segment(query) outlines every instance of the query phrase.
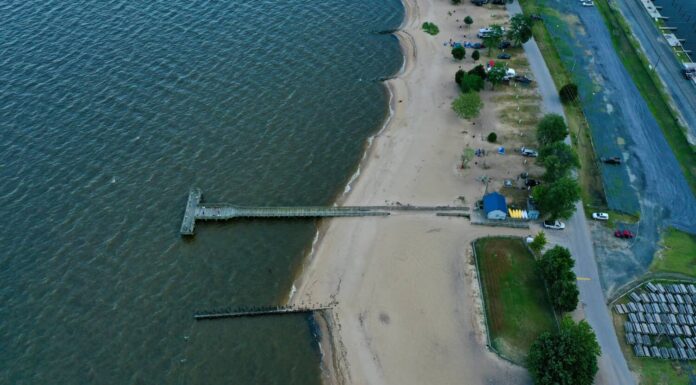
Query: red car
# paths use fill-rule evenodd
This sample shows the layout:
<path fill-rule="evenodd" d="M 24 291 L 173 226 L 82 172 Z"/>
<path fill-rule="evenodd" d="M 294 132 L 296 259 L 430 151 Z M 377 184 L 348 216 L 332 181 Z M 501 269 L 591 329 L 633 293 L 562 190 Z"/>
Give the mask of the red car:
<path fill-rule="evenodd" d="M 635 237 L 635 234 L 628 230 L 617 230 L 614 232 L 614 236 L 618 238 L 626 239 L 630 239 Z"/>

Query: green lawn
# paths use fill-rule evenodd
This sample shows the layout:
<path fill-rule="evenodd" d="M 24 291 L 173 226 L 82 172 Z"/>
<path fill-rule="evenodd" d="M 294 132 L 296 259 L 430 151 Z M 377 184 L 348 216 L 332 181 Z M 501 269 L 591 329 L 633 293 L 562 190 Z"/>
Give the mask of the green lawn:
<path fill-rule="evenodd" d="M 685 274 L 696 277 L 696 236 L 672 228 L 668 228 L 663 234 L 661 243 L 662 249 L 655 257 L 650 268 L 651 271 L 675 272 Z"/>
<path fill-rule="evenodd" d="M 673 151 L 694 194 L 696 194 L 696 149 L 689 144 L 684 133 L 685 128 L 680 125 L 677 119 L 677 115 L 668 102 L 669 98 L 657 74 L 650 68 L 647 60 L 632 35 L 630 28 L 619 12 L 611 8 L 607 0 L 601 0 L 595 2 L 612 34 L 612 38 L 615 49 L 639 90 L 643 96 Z"/>
<path fill-rule="evenodd" d="M 535 268 L 534 256 L 529 252 L 520 238 L 508 238 L 490 237 L 480 239 L 475 242 L 479 270 L 492 346 L 505 357 L 520 364 L 524 364 L 528 350 L 535 339 L 544 331 L 552 331 L 556 329 L 555 318 L 542 281 Z"/>

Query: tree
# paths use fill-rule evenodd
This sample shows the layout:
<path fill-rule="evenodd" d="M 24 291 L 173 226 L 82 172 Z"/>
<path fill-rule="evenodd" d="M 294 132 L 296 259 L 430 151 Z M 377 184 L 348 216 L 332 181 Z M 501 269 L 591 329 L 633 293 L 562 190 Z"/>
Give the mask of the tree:
<path fill-rule="evenodd" d="M 557 114 L 546 114 L 538 124 L 536 130 L 537 140 L 540 146 L 542 147 L 557 141 L 562 141 L 568 134 L 568 130 L 563 117 Z"/>
<path fill-rule="evenodd" d="M 507 38 L 511 40 L 515 45 L 519 46 L 528 41 L 532 37 L 531 20 L 530 18 L 522 14 L 517 14 L 511 18 L 510 22 L 510 26 L 507 34 Z"/>
<path fill-rule="evenodd" d="M 451 1 L 453 5 L 457 5 L 461 3 L 461 0 L 451 0 Z"/>
<path fill-rule="evenodd" d="M 466 24 L 467 28 L 470 28 L 471 24 L 473 24 L 474 21 L 473 20 L 470 16 L 466 16 L 464 19 L 464 23 Z"/>
<path fill-rule="evenodd" d="M 490 31 L 483 39 L 484 43 L 488 48 L 488 57 L 492 56 L 491 55 L 491 50 L 493 46 L 498 46 L 498 45 L 502 39 L 503 35 L 503 28 L 499 25 L 494 24 L 489 27 Z"/>
<path fill-rule="evenodd" d="M 496 63 L 489 71 L 487 75 L 488 80 L 492 85 L 493 90 L 496 84 L 498 84 L 502 82 L 507 73 L 507 67 L 502 63 Z"/>
<path fill-rule="evenodd" d="M 528 355 L 527 366 L 536 385 L 591 385 L 598 369 L 597 361 L 601 351 L 594 332 L 587 322 L 583 320 L 576 324 L 568 317 L 564 317 L 559 331 L 553 334 L 545 331 L 532 345 Z"/>
<path fill-rule="evenodd" d="M 422 29 L 427 33 L 433 35 L 437 35 L 439 32 L 439 27 L 435 24 L 431 22 L 424 22 L 422 25 Z"/>
<path fill-rule="evenodd" d="M 559 94 L 562 103 L 566 104 L 575 101 L 578 97 L 578 87 L 575 83 L 570 83 L 565 85 L 560 89 Z"/>
<path fill-rule="evenodd" d="M 475 62 L 479 60 L 480 56 L 480 54 L 478 50 L 474 50 L 471 56 L 471 57 Z"/>
<path fill-rule="evenodd" d="M 544 231 L 540 231 L 533 239 L 533 240 L 529 245 L 529 246 L 535 253 L 539 254 L 545 245 L 546 245 L 547 241 Z"/>
<path fill-rule="evenodd" d="M 570 146 L 563 142 L 558 141 L 546 146 L 542 147 L 539 154 L 539 159 L 546 169 L 546 173 L 544 175 L 544 179 L 548 182 L 553 182 L 567 176 L 572 169 L 580 167 L 579 159 L 575 151 Z"/>
<path fill-rule="evenodd" d="M 464 74 L 461 79 L 459 84 L 461 91 L 465 93 L 468 92 L 478 92 L 484 88 L 484 81 L 479 76 L 468 74 Z"/>
<path fill-rule="evenodd" d="M 551 302 L 554 308 L 562 312 L 568 312 L 573 311 L 577 307 L 579 295 L 576 276 L 572 269 L 575 263 L 568 249 L 558 246 L 556 246 L 544 253 L 537 263 L 541 272 L 542 277 L 546 284 Z"/>
<path fill-rule="evenodd" d="M 462 79 L 467 73 L 463 70 L 459 69 L 455 74 L 455 81 L 459 86 L 461 83 Z"/>
<path fill-rule="evenodd" d="M 483 104 L 478 93 L 474 92 L 469 92 L 467 93 L 463 93 L 456 99 L 452 103 L 452 108 L 459 117 L 465 119 L 471 119 L 477 117 L 481 108 Z"/>
<path fill-rule="evenodd" d="M 457 60 L 461 60 L 465 58 L 466 52 L 464 47 L 460 45 L 456 45 L 451 51 L 452 56 Z"/>
<path fill-rule="evenodd" d="M 477 65 L 472 69 L 468 71 L 468 74 L 475 75 L 479 77 L 484 80 L 487 78 L 487 74 L 485 69 L 484 69 L 483 65 Z"/>
<path fill-rule="evenodd" d="M 576 211 L 575 203 L 580 197 L 580 190 L 576 181 L 566 176 L 557 180 L 553 183 L 545 184 L 535 187 L 532 192 L 532 196 L 538 207 L 542 211 L 552 220 L 560 218 L 569 218 Z"/>
<path fill-rule="evenodd" d="M 497 139 L 497 134 L 493 132 L 491 132 L 487 137 L 487 141 L 491 143 L 495 143 Z"/>

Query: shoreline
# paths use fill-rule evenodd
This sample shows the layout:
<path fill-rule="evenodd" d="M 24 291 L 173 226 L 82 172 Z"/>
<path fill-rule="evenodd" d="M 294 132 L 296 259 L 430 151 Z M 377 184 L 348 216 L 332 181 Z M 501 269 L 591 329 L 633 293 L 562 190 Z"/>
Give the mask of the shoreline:
<path fill-rule="evenodd" d="M 399 101 L 399 91 L 396 83 L 401 80 L 413 67 L 416 56 L 416 46 L 412 35 L 403 29 L 415 21 L 414 8 L 418 9 L 416 4 L 411 4 L 411 0 L 401 0 L 404 10 L 404 17 L 402 22 L 393 34 L 398 40 L 403 59 L 401 68 L 392 76 L 382 82 L 389 95 L 388 110 L 385 119 L 380 128 L 366 139 L 363 154 L 354 171 L 348 179 L 344 188 L 334 200 L 333 205 L 337 206 L 343 204 L 349 197 L 354 185 L 360 182 L 361 171 L 372 161 L 372 154 L 375 140 L 393 127 Z M 317 341 L 321 354 L 320 369 L 323 375 L 322 383 L 326 385 L 343 385 L 350 383 L 346 377 L 350 375 L 347 368 L 341 366 L 346 354 L 341 353 L 336 345 L 341 343 L 335 329 L 341 326 L 330 311 L 322 311 L 312 315 L 320 330 L 321 338 Z M 314 260 L 317 249 L 320 245 L 328 228 L 329 220 L 319 220 L 316 232 L 308 252 L 303 256 L 302 261 L 294 279 L 285 304 L 292 303 L 298 288 L 302 287 L 307 275 L 307 268 Z"/>
<path fill-rule="evenodd" d="M 343 189 L 333 201 L 333 206 L 340 206 L 347 200 L 355 184 L 359 182 L 362 168 L 363 170 L 371 160 L 370 157 L 375 139 L 390 129 L 395 117 L 398 101 L 398 92 L 395 82 L 401 79 L 413 66 L 413 62 L 416 57 L 416 50 L 412 35 L 403 30 L 407 25 L 412 22 L 413 10 L 418 5 L 409 3 L 415 0 L 400 0 L 404 7 L 404 18 L 400 26 L 393 33 L 399 42 L 403 59 L 402 66 L 392 77 L 382 82 L 389 96 L 388 110 L 385 119 L 380 128 L 366 139 L 363 154 L 354 171 L 348 179 Z M 321 241 L 326 231 L 326 226 L 331 219 L 325 219 L 319 221 L 310 249 L 303 256 L 300 268 L 296 271 L 292 285 L 285 304 L 291 303 L 298 287 L 301 287 L 304 277 L 306 268 L 313 260 L 315 252 Z"/>
<path fill-rule="evenodd" d="M 314 315 L 322 335 L 320 343 L 322 382 L 326 384 L 389 384 L 458 383 L 465 379 L 472 383 L 486 383 L 493 380 L 511 384 L 528 382 L 525 370 L 500 359 L 485 347 L 485 330 L 481 327 L 479 295 L 471 280 L 470 238 L 488 235 L 490 230 L 457 218 L 431 216 L 414 213 L 398 213 L 387 218 L 347 218 L 320 221 L 314 240 L 297 272 L 288 304 L 333 302 L 333 310 Z M 457 6 L 433 0 L 403 0 L 404 20 L 395 35 L 399 41 L 404 60 L 401 70 L 384 84 L 390 94 L 389 111 L 382 128 L 366 140 L 363 157 L 334 203 L 344 205 L 382 205 L 397 202 L 428 205 L 447 205 L 465 198 L 471 203 L 486 190 L 473 173 L 461 172 L 459 154 L 472 141 L 480 147 L 485 130 L 491 129 L 483 117 L 475 122 L 462 121 L 451 112 L 449 104 L 460 92 L 452 80 L 460 62 L 455 62 L 443 47 L 448 39 L 474 30 L 464 30 L 453 20 L 464 12 L 480 20 L 492 20 L 489 10 L 472 6 Z M 418 24 L 422 18 L 441 26 L 441 33 L 436 37 L 423 33 Z M 516 229 L 505 233 L 522 237 L 529 231 Z"/>

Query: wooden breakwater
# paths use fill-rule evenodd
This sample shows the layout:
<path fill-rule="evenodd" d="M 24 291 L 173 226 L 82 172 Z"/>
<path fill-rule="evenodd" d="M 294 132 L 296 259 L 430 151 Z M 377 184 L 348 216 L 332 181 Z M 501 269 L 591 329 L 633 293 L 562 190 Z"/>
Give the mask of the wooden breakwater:
<path fill-rule="evenodd" d="M 410 205 L 378 206 L 345 206 L 339 207 L 335 206 L 323 207 L 314 206 L 298 207 L 246 207 L 223 203 L 201 203 L 202 197 L 202 190 L 193 187 L 189 193 L 180 231 L 181 235 L 193 235 L 196 221 L 203 220 L 212 220 L 221 221 L 248 218 L 315 218 L 338 217 L 383 216 L 388 216 L 393 211 L 409 211 L 418 212 L 429 211 L 433 212 L 464 213 L 469 211 L 469 207 L 457 206 L 416 206 Z"/>
<path fill-rule="evenodd" d="M 332 305 L 318 305 L 313 307 L 295 306 L 280 306 L 244 307 L 232 309 L 233 308 L 220 309 L 196 312 L 193 315 L 194 319 L 199 320 L 211 320 L 231 318 L 270 316 L 274 316 L 287 314 L 308 313 L 332 308 Z"/>

